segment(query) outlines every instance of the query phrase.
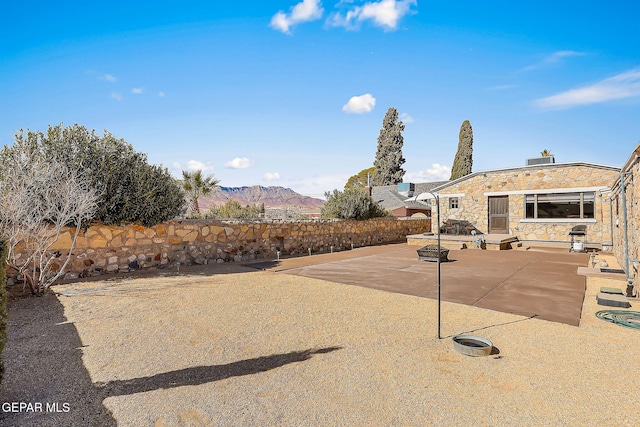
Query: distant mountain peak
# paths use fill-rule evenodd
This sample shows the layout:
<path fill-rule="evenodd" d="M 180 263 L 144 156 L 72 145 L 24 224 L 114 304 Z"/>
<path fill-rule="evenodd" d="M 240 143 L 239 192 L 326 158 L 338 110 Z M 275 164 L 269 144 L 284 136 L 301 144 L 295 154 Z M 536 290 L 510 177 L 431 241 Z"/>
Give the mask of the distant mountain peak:
<path fill-rule="evenodd" d="M 278 186 L 264 186 L 257 185 L 253 186 L 231 187 L 217 187 L 209 194 L 200 198 L 199 202 L 202 212 L 206 211 L 212 206 L 217 206 L 222 205 L 229 200 L 235 200 L 242 205 L 249 205 L 264 204 L 266 208 L 298 208 L 310 211 L 319 211 L 325 202 L 324 200 L 302 195 L 289 188 Z"/>

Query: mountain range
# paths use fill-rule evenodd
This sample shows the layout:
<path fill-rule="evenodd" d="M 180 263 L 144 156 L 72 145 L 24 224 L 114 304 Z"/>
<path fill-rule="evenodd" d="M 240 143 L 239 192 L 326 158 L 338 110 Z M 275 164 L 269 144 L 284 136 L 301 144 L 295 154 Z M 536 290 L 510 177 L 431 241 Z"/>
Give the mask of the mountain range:
<path fill-rule="evenodd" d="M 217 206 L 225 204 L 229 200 L 237 200 L 242 206 L 249 205 L 264 204 L 266 208 L 297 208 L 309 211 L 319 211 L 325 202 L 324 200 L 302 195 L 290 189 L 279 186 L 270 186 L 266 187 L 257 185 L 255 186 L 231 187 L 217 187 L 209 194 L 200 198 L 199 203 L 201 211 L 206 211 L 212 206 Z"/>

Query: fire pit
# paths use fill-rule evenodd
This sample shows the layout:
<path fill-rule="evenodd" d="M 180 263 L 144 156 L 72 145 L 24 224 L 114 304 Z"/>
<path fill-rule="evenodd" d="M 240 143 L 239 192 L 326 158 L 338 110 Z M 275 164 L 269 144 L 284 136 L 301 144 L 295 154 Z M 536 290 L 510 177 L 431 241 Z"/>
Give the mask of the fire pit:
<path fill-rule="evenodd" d="M 441 247 L 438 252 L 438 245 L 427 245 L 417 250 L 419 260 L 424 261 L 437 262 L 438 258 L 440 259 L 440 262 L 447 262 L 449 250 Z"/>

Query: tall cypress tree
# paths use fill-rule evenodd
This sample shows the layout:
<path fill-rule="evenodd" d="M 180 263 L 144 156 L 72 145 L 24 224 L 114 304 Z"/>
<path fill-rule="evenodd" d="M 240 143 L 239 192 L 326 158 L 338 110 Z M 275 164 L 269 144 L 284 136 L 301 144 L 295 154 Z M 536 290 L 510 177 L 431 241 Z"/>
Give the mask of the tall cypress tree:
<path fill-rule="evenodd" d="M 454 180 L 470 174 L 472 171 L 473 134 L 471 125 L 469 121 L 465 120 L 462 124 L 460 130 L 458 148 L 452 168 L 450 180 Z"/>
<path fill-rule="evenodd" d="M 388 109 L 383 121 L 383 126 L 379 133 L 377 151 L 374 163 L 377 172 L 373 176 L 372 185 L 377 186 L 395 184 L 401 182 L 405 173 L 401 166 L 406 162 L 402 155 L 403 138 L 402 133 L 405 127 L 402 121 L 398 121 L 398 113 L 396 109 L 392 107 Z"/>

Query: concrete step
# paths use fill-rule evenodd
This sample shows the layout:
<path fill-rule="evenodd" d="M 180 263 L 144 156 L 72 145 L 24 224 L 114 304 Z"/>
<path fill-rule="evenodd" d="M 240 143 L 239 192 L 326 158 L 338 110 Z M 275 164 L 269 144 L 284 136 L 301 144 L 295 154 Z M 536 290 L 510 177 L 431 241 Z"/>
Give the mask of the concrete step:
<path fill-rule="evenodd" d="M 601 292 L 597 294 L 597 302 L 599 305 L 615 307 L 628 308 L 631 306 L 628 299 L 624 295 L 604 293 L 605 292 Z"/>

